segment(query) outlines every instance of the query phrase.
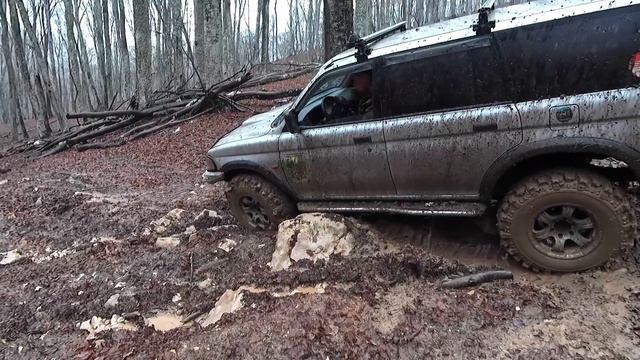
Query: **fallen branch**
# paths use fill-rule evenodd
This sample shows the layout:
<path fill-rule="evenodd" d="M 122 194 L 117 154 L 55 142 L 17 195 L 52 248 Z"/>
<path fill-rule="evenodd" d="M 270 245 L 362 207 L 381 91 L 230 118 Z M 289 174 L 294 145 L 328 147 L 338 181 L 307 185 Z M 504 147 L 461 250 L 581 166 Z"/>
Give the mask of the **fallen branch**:
<path fill-rule="evenodd" d="M 169 109 L 181 107 L 188 104 L 193 100 L 174 101 L 176 100 L 164 103 L 160 105 L 143 110 L 124 110 L 112 111 L 96 112 L 74 113 L 67 114 L 67 119 L 88 118 L 95 118 L 118 117 L 128 116 L 143 117 L 153 116 L 157 112 Z"/>
<path fill-rule="evenodd" d="M 91 149 L 105 149 L 107 148 L 118 147 L 123 145 L 127 142 L 123 139 L 113 142 L 100 142 L 85 144 L 77 145 L 76 148 L 77 151 L 80 152 Z"/>
<path fill-rule="evenodd" d="M 466 276 L 460 277 L 455 279 L 444 281 L 439 287 L 444 288 L 454 289 L 472 286 L 479 284 L 493 281 L 501 279 L 513 279 L 513 273 L 510 271 L 489 271 Z"/>
<path fill-rule="evenodd" d="M 7 173 L 11 171 L 11 169 L 6 169 L 0 168 L 0 174 L 3 174 Z"/>
<path fill-rule="evenodd" d="M 204 112 L 197 114 L 187 118 L 181 119 L 176 119 L 142 131 L 131 137 L 132 140 L 138 139 L 160 130 L 174 126 L 194 119 L 201 116 L 209 113 L 213 111 L 213 109 L 209 109 Z"/>
<path fill-rule="evenodd" d="M 287 72 L 270 73 L 254 79 L 246 67 L 228 78 L 209 86 L 209 88 L 185 89 L 185 84 L 175 87 L 169 82 L 164 90 L 154 91 L 146 106 L 140 109 L 136 97 L 129 99 L 128 111 L 124 109 L 126 100 L 112 110 L 106 111 L 69 113 L 67 119 L 85 119 L 82 124 L 57 133 L 50 137 L 33 142 L 25 142 L 6 150 L 7 154 L 32 151 L 41 157 L 52 155 L 71 148 L 81 151 L 89 149 L 100 149 L 120 146 L 128 141 L 141 138 L 153 133 L 194 119 L 201 115 L 227 107 L 231 107 L 240 111 L 253 110 L 239 101 L 248 99 L 269 100 L 294 97 L 300 93 L 300 89 L 270 92 L 259 89 L 255 90 L 239 91 L 241 89 L 297 77 L 316 70 L 317 66 L 307 66 L 303 65 Z M 116 131 L 120 132 L 115 139 L 98 140 L 102 137 Z M 110 108 L 115 106 L 115 95 L 110 104 Z"/>
<path fill-rule="evenodd" d="M 301 89 L 293 89 L 279 92 L 257 91 L 250 91 L 236 92 L 227 94 L 228 97 L 235 101 L 250 99 L 265 100 L 271 100 L 296 96 L 303 90 Z"/>
<path fill-rule="evenodd" d="M 317 67 L 312 67 L 292 72 L 276 73 L 267 74 L 263 76 L 253 79 L 244 83 L 240 88 L 247 88 L 256 86 L 265 85 L 271 83 L 290 79 L 294 78 L 313 72 L 317 71 Z"/>

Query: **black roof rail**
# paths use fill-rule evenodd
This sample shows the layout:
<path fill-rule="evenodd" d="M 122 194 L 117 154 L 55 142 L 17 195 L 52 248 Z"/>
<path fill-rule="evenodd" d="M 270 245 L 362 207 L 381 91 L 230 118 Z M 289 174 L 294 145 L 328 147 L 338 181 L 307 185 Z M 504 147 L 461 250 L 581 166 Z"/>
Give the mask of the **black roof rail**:
<path fill-rule="evenodd" d="M 361 38 L 354 35 L 350 42 L 350 46 L 356 48 L 356 55 L 357 62 L 362 62 L 366 61 L 371 53 L 370 45 L 389 36 L 398 31 L 406 31 L 407 25 L 406 20 L 397 24 L 380 30 L 374 33 Z"/>
<path fill-rule="evenodd" d="M 489 13 L 495 9 L 495 4 L 496 0 L 486 0 L 481 6 L 478 10 L 479 15 L 477 23 L 473 25 L 473 31 L 476 32 L 476 35 L 485 35 L 491 33 L 492 29 L 496 25 L 495 21 L 489 21 Z"/>

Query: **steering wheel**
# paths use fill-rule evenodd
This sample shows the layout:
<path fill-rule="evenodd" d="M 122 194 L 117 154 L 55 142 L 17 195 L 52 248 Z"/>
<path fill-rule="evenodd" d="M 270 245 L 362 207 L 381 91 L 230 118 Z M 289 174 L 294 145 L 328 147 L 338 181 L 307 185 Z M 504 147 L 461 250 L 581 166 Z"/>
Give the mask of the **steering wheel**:
<path fill-rule="evenodd" d="M 321 108 L 325 116 L 325 120 L 330 120 L 334 118 L 339 112 L 340 103 L 337 97 L 328 96 L 323 99 L 321 104 Z"/>

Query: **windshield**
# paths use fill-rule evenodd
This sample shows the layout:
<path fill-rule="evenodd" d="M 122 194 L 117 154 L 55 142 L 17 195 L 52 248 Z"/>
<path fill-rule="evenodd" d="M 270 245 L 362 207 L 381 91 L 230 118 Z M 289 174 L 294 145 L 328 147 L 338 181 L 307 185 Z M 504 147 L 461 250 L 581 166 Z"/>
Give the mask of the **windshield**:
<path fill-rule="evenodd" d="M 310 103 L 325 95 L 327 93 L 337 88 L 341 88 L 345 78 L 349 74 L 344 73 L 334 76 L 329 76 L 328 78 L 321 80 L 317 86 L 309 93 L 306 103 Z"/>

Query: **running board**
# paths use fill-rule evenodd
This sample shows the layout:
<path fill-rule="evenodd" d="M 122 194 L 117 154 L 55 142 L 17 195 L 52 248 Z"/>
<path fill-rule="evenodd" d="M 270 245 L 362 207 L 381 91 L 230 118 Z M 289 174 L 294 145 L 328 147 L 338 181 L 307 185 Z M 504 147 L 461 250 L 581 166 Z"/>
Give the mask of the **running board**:
<path fill-rule="evenodd" d="M 376 212 L 415 215 L 436 216 L 455 216 L 474 217 L 483 215 L 487 206 L 481 203 L 465 202 L 418 202 L 406 201 L 402 202 L 396 201 L 360 201 L 356 202 L 346 201 L 307 201 L 305 202 L 299 202 L 297 205 L 299 212 Z"/>

